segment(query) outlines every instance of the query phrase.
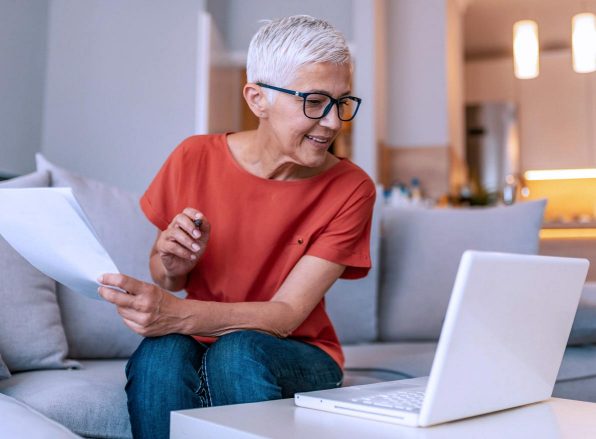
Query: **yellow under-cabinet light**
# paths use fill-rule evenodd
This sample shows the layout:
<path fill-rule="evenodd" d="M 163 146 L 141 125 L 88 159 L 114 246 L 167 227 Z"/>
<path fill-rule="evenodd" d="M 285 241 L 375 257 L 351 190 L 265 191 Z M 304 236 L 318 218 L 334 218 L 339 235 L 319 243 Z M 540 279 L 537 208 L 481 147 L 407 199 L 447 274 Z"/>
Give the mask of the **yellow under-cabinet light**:
<path fill-rule="evenodd" d="M 596 169 L 592 168 L 586 168 L 582 169 L 566 169 L 544 170 L 532 170 L 524 172 L 524 178 L 529 181 L 534 180 L 555 180 L 578 179 L 591 179 L 596 178 Z"/>
<path fill-rule="evenodd" d="M 596 239 L 596 228 L 585 228 L 551 229 L 547 229 L 540 230 L 540 238 L 543 239 Z"/>

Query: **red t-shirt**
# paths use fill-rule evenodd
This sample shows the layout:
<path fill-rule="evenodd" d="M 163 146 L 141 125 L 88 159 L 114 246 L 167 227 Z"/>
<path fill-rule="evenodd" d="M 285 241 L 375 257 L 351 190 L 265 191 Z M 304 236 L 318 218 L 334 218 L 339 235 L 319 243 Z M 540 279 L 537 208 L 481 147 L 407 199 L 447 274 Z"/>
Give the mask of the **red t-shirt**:
<path fill-rule="evenodd" d="M 288 181 L 264 179 L 248 172 L 237 163 L 229 150 L 225 134 L 190 137 L 182 142 L 169 157 L 141 199 L 141 206 L 148 219 L 161 230 L 166 229 L 174 217 L 189 206 L 201 211 L 211 223 L 211 234 L 207 249 L 195 268 L 190 272 L 186 288 L 189 299 L 224 302 L 267 301 L 272 298 L 300 258 L 305 255 L 315 256 L 347 266 L 341 278 L 355 279 L 366 276 L 370 268 L 369 246 L 372 210 L 376 194 L 375 186 L 367 174 L 347 159 L 343 159 L 325 172 L 310 178 Z M 344 356 L 322 300 L 290 337 L 318 346 L 325 351 L 343 368 Z M 197 340 L 210 341 L 214 339 L 197 336 Z"/>

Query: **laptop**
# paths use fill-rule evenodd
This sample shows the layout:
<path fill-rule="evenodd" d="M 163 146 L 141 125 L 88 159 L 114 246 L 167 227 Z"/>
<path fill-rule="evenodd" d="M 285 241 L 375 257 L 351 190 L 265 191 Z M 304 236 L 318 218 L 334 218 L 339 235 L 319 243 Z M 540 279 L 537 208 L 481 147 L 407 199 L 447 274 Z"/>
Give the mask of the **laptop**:
<path fill-rule="evenodd" d="M 551 397 L 587 273 L 589 262 L 583 259 L 471 251 L 466 251 L 462 256 L 433 362 L 430 375 L 426 377 L 295 394 L 295 404 L 304 407 L 403 425 L 424 427 L 546 400 Z"/>

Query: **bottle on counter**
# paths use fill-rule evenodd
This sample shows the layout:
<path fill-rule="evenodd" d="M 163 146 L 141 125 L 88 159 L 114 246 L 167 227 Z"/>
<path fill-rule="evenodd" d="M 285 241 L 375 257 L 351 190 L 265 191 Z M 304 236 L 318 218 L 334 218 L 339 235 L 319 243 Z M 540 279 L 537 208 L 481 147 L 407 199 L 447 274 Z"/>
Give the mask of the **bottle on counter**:
<path fill-rule="evenodd" d="M 390 189 L 385 192 L 386 203 L 391 206 L 428 206 L 432 205 L 431 200 L 424 200 L 419 179 L 417 178 L 412 178 L 409 186 L 399 182 L 394 183 Z"/>
<path fill-rule="evenodd" d="M 421 192 L 420 182 L 418 178 L 414 177 L 411 181 L 410 188 L 410 198 L 411 200 L 414 204 L 418 204 L 422 202 L 422 190 Z"/>
<path fill-rule="evenodd" d="M 389 196 L 388 200 L 388 204 L 395 207 L 409 205 L 410 203 L 410 196 L 408 188 L 402 183 L 397 183 L 392 186 Z"/>
<path fill-rule="evenodd" d="M 510 174 L 506 176 L 506 180 L 505 185 L 503 189 L 502 196 L 502 200 L 505 205 L 510 205 L 514 204 L 516 200 L 517 188 L 517 184 L 516 180 L 514 176 Z"/>

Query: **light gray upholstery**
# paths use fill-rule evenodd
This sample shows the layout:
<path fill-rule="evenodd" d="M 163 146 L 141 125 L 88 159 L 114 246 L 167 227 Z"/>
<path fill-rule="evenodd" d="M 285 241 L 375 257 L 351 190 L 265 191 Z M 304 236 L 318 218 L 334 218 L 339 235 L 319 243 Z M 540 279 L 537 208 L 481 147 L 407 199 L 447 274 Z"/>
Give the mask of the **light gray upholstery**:
<path fill-rule="evenodd" d="M 591 345 L 589 346 L 568 346 L 565 351 L 565 353 L 557 378 L 558 381 L 569 381 L 596 376 L 596 346 Z"/>
<path fill-rule="evenodd" d="M 403 379 L 429 375 L 436 347 L 436 342 L 409 342 L 407 343 L 377 343 L 347 346 L 343 347 L 346 360 L 345 367 L 344 386 L 373 383 L 383 381 Z"/>
<path fill-rule="evenodd" d="M 18 373 L 6 380 L 0 381 L 0 392 L 22 401 L 52 419 L 64 425 L 81 436 L 104 438 L 130 438 L 131 434 L 124 388 L 126 380 L 124 371 L 126 360 L 91 360 L 82 362 L 82 368 L 77 370 L 52 370 Z"/>
<path fill-rule="evenodd" d="M 377 307 L 378 299 L 378 290 L 380 267 L 380 233 L 383 202 L 383 194 L 382 187 L 378 186 L 376 200 L 374 208 L 371 232 L 371 261 L 372 267 L 367 277 L 356 280 L 347 280 L 339 279 L 326 294 L 326 309 L 341 343 L 348 344 L 376 341 L 378 333 Z"/>
<path fill-rule="evenodd" d="M 592 375 L 592 376 L 574 380 L 568 380 L 557 382 L 554 389 L 552 396 L 561 398 L 592 402 L 596 402 L 595 394 L 596 384 L 596 374 Z"/>
<path fill-rule="evenodd" d="M 0 354 L 5 364 L 11 372 L 36 369 L 76 367 L 79 363 L 66 359 L 68 348 L 56 296 L 56 283 L 33 267 L 14 250 L 4 239 L 0 237 L 0 267 L 5 269 L 0 277 Z M 44 187 L 48 185 L 49 179 L 47 172 L 39 172 L 1 183 L 0 188 Z"/>
<path fill-rule="evenodd" d="M 79 176 L 52 164 L 38 154 L 37 159 L 38 169 L 51 172 L 51 187 L 71 187 L 77 200 L 87 215 L 103 245 L 114 261 L 120 272 L 145 281 L 151 281 L 148 262 L 151 248 L 156 236 L 156 229 L 144 216 L 140 209 L 137 196 L 115 187 L 93 180 Z M 76 358 L 125 358 L 131 355 L 142 338 L 126 327 L 112 304 L 88 299 L 58 284 L 58 297 L 71 357 Z"/>
<path fill-rule="evenodd" d="M 567 347 L 565 353 L 557 378 L 557 382 L 553 392 L 553 396 L 585 401 L 596 402 L 596 346 L 571 346 Z"/>
<path fill-rule="evenodd" d="M 579 345 L 596 343 L 596 283 L 587 283 L 584 287 L 569 339 L 568 344 L 571 345 Z"/>
<path fill-rule="evenodd" d="M 424 340 L 438 340 L 451 291 L 461 256 L 466 249 L 531 254 L 537 253 L 545 200 L 535 202 L 520 203 L 512 206 L 478 209 L 436 209 L 387 207 L 383 214 L 381 285 L 379 303 L 379 338 L 383 341 Z"/>
<path fill-rule="evenodd" d="M 25 175 L 8 180 L 0 182 L 0 188 L 17 188 L 40 187 L 48 187 L 50 182 L 49 177 L 49 173 L 45 171 L 40 172 L 35 172 Z"/>
<path fill-rule="evenodd" d="M 71 432 L 66 428 L 58 423 L 49 419 L 25 404 L 15 399 L 0 393 L 0 412 L 2 415 L 2 422 L 0 422 L 0 438 L 55 439 L 75 439 L 80 437 Z"/>
<path fill-rule="evenodd" d="M 7 378 L 9 378 L 11 375 L 9 370 L 8 369 L 8 368 L 3 361 L 1 355 L 0 356 L 0 380 Z"/>

